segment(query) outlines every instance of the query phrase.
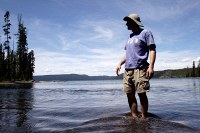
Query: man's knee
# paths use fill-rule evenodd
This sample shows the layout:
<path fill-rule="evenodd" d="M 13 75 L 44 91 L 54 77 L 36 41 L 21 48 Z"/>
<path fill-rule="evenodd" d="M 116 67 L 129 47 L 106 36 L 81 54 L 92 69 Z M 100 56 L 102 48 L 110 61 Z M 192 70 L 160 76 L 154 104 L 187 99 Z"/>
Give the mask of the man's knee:
<path fill-rule="evenodd" d="M 129 92 L 131 93 L 127 93 L 127 97 L 135 97 L 135 92 Z"/>
<path fill-rule="evenodd" d="M 140 100 L 144 100 L 148 98 L 147 97 L 146 92 L 142 93 L 138 93 Z"/>

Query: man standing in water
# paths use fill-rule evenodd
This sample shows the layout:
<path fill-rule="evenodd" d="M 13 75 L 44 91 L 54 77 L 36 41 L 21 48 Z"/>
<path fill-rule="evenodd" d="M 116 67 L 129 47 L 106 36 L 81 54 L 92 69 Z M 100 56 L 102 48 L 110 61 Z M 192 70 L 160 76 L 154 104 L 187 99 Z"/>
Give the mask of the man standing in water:
<path fill-rule="evenodd" d="M 133 118 L 139 117 L 139 113 L 137 109 L 137 101 L 135 96 L 135 92 L 137 92 L 140 100 L 141 106 L 141 117 L 143 118 L 147 117 L 148 111 L 148 99 L 146 93 L 150 88 L 149 80 L 150 80 L 153 75 L 154 71 L 154 64 L 156 56 L 156 47 L 152 33 L 148 30 L 142 28 L 143 26 L 140 20 L 140 17 L 136 14 L 131 14 L 128 16 L 124 17 L 123 21 L 126 21 L 127 28 L 132 31 L 128 40 L 125 46 L 126 53 L 118 65 L 116 69 L 116 73 L 118 76 L 122 65 L 125 63 L 125 68 L 123 80 L 124 88 L 124 90 L 127 95 L 129 106 L 131 110 L 131 114 Z M 149 63 L 147 62 L 149 53 L 150 55 L 150 61 Z"/>

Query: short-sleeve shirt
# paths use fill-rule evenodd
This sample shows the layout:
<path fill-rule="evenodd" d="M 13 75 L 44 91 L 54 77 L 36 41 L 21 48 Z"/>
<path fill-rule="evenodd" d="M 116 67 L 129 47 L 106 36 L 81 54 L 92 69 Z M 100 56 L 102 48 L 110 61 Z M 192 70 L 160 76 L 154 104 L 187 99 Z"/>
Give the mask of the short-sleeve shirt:
<path fill-rule="evenodd" d="M 140 30 L 140 31 L 132 33 L 129 38 L 125 46 L 126 54 L 125 70 L 126 69 L 132 69 L 144 67 L 149 65 L 148 61 L 147 63 L 149 52 L 149 46 L 153 44 L 155 45 L 154 39 L 152 34 L 149 30 L 143 29 Z"/>

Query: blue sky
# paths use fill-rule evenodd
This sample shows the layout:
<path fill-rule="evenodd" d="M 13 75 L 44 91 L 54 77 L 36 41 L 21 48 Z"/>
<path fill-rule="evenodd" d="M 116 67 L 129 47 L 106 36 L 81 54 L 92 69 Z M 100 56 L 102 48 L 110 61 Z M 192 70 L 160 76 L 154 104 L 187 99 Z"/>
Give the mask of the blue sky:
<path fill-rule="evenodd" d="M 157 47 L 157 57 L 155 66 L 155 70 L 174 69 L 192 67 L 192 61 L 198 61 L 200 58 L 200 13 L 200 0 L 114 0 L 14 0 L 0 0 L 0 14 L 1 18 L 0 25 L 3 25 L 3 14 L 8 10 L 11 15 L 10 17 L 12 26 L 11 29 L 11 35 L 17 33 L 17 16 L 22 13 L 22 19 L 28 30 L 28 44 L 30 50 L 33 49 L 35 53 L 36 61 L 35 71 L 34 75 L 65 74 L 72 74 L 70 73 L 93 75 L 115 75 L 115 69 L 125 52 L 123 48 L 130 33 L 127 29 L 123 21 L 123 17 L 131 13 L 136 13 L 140 15 L 142 22 L 147 29 L 151 30 L 154 36 Z M 3 30 L 0 30 L 1 40 L 4 41 Z"/>

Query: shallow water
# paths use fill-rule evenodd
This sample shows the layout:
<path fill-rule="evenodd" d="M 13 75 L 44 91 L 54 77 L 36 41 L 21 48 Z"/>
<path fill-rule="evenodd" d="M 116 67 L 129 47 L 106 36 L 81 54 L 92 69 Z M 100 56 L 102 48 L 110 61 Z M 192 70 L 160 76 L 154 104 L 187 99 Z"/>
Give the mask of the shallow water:
<path fill-rule="evenodd" d="M 130 117 L 128 104 L 127 101 L 126 96 L 123 92 L 122 87 L 122 80 L 91 81 L 80 81 L 58 82 L 44 82 L 36 83 L 29 89 L 21 87 L 6 89 L 2 88 L 0 90 L 0 132 L 95 132 L 138 132 L 142 133 L 149 132 L 200 132 L 200 86 L 200 81 L 199 77 L 194 79 L 151 79 L 151 89 L 148 93 L 150 108 L 149 106 L 150 118 L 146 120 L 139 120 L 141 119 L 134 120 Z"/>

